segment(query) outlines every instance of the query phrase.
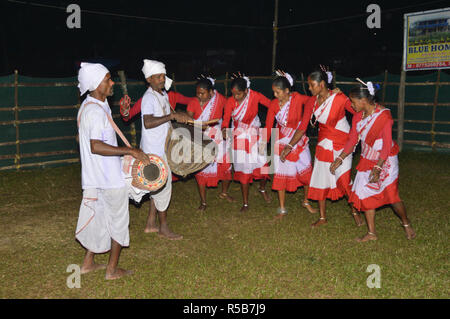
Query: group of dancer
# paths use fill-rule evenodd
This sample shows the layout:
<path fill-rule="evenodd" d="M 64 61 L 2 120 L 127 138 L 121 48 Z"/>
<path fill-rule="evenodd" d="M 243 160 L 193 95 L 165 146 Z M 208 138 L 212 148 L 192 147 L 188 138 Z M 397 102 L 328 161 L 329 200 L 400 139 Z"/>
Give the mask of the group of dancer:
<path fill-rule="evenodd" d="M 81 123 L 79 128 L 82 169 L 83 197 L 77 229 L 77 238 L 88 251 L 81 272 L 88 272 L 102 267 L 94 263 L 94 254 L 108 251 L 112 246 L 110 261 L 107 267 L 107 279 L 114 279 L 128 273 L 117 266 L 120 247 L 128 245 L 128 204 L 121 203 L 122 217 L 118 217 L 113 207 L 106 203 L 112 195 L 107 193 L 123 184 L 111 187 L 108 173 L 112 166 L 117 170 L 119 155 L 130 155 L 139 160 L 146 162 L 144 154 L 152 153 L 166 159 L 164 146 L 170 120 L 186 123 L 190 120 L 205 121 L 216 120 L 216 124 L 207 127 L 203 133 L 217 144 L 217 159 L 195 175 L 200 197 L 199 211 L 207 210 L 206 187 L 216 187 L 222 182 L 219 198 L 232 202 L 237 201 L 227 193 L 232 180 L 240 182 L 242 195 L 241 213 L 249 210 L 249 185 L 259 180 L 258 192 L 267 203 L 271 203 L 271 197 L 266 190 L 266 184 L 270 179 L 267 146 L 271 138 L 274 142 L 272 189 L 278 192 L 279 210 L 275 218 L 281 219 L 287 215 L 286 192 L 294 192 L 301 187 L 305 188 L 302 206 L 312 214 L 320 212 L 320 218 L 310 226 L 315 228 L 327 223 L 326 210 L 326 199 L 335 201 L 345 196 L 357 227 L 364 224 L 360 214 L 364 212 L 369 231 L 356 241 L 363 242 L 377 239 L 375 227 L 375 209 L 391 204 L 401 220 L 408 239 L 416 237 L 398 193 L 398 146 L 392 139 L 392 118 L 390 110 L 376 103 L 375 88 L 371 82 L 362 82 L 350 91 L 348 97 L 338 89 L 333 89 L 332 73 L 322 68 L 308 75 L 308 86 L 311 97 L 293 91 L 294 80 L 290 74 L 280 71 L 272 82 L 273 100 L 252 89 L 249 78 L 240 74 L 235 75 L 231 83 L 231 96 L 226 98 L 214 88 L 214 79 L 203 76 L 196 82 L 196 97 L 189 98 L 169 90 L 172 81 L 166 75 L 164 63 L 144 59 L 143 72 L 149 87 L 144 96 L 131 107 L 129 97 L 122 99 L 120 113 L 126 122 L 141 112 L 142 136 L 139 150 L 130 146 L 118 148 L 112 122 L 104 116 L 106 111 L 111 114 L 106 97 L 112 94 L 110 72 L 102 66 L 87 64 L 79 70 L 80 92 L 92 91 L 80 107 L 79 116 Z M 166 185 L 156 194 L 150 194 L 150 208 L 145 232 L 157 232 L 167 239 L 182 239 L 181 235 L 173 233 L 167 226 L 167 211 L 171 196 L 171 182 L 178 178 L 170 174 Z M 318 139 L 313 163 L 306 133 L 308 126 L 318 127 Z M 362 146 L 361 157 L 354 183 L 351 179 L 352 154 L 360 141 Z M 258 113 L 260 105 L 267 108 L 266 127 L 262 127 Z M 101 105 L 104 110 L 94 109 L 81 113 L 89 102 Z M 177 104 L 187 104 L 186 112 L 174 112 Z M 346 119 L 346 110 L 353 116 L 351 127 Z M 319 209 L 313 208 L 310 200 L 318 201 Z M 89 174 L 93 182 L 89 185 L 84 182 Z M 103 220 L 95 222 L 90 221 L 103 214 Z M 88 162 L 96 161 L 93 170 Z M 272 137 L 272 129 L 276 120 L 275 133 Z M 112 245 L 105 244 L 109 235 Z M 101 248 L 96 246 L 98 242 L 105 242 Z M 96 203 L 96 215 L 91 213 Z M 157 215 L 161 225 L 155 224 Z M 89 194 L 95 188 L 95 195 Z M 90 68 L 93 72 L 83 72 Z M 100 215 L 97 210 L 104 210 Z"/>

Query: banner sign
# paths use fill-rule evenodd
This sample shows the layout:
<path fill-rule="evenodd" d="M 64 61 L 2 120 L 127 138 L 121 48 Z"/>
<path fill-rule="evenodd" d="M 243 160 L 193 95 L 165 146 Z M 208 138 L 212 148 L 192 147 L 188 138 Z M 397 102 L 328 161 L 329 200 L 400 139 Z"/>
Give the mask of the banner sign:
<path fill-rule="evenodd" d="M 403 67 L 404 71 L 420 70 L 443 69 L 450 68 L 450 8 L 446 8 L 436 10 L 412 13 L 404 14 L 404 48 Z"/>

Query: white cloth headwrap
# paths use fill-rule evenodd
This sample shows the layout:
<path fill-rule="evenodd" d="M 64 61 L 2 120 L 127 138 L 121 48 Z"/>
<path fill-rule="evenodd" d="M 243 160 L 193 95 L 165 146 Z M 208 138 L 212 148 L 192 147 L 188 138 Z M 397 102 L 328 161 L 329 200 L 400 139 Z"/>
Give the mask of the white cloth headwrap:
<path fill-rule="evenodd" d="M 91 63 L 83 62 L 79 65 L 81 66 L 78 73 L 78 80 L 79 82 L 78 87 L 80 90 L 81 96 L 88 91 L 94 91 L 104 79 L 106 74 L 109 73 L 109 70 L 101 64 L 97 63 Z"/>
<path fill-rule="evenodd" d="M 153 60 L 143 59 L 144 64 L 142 68 L 142 72 L 144 73 L 145 78 L 147 78 L 155 74 L 166 74 L 165 64 L 161 62 Z M 173 81 L 171 79 L 166 76 L 165 87 L 166 91 L 168 91 L 169 90 L 171 86 Z"/>
<path fill-rule="evenodd" d="M 326 72 L 328 79 L 328 84 L 329 84 L 331 83 L 333 79 L 333 75 L 332 72 L 328 71 Z"/>
<path fill-rule="evenodd" d="M 282 76 L 286 78 L 290 84 L 291 86 L 291 88 L 294 84 L 293 78 L 292 77 L 289 73 L 285 72 L 284 73 L 283 75 L 281 72 L 276 71 L 276 73 L 278 76 Z"/>

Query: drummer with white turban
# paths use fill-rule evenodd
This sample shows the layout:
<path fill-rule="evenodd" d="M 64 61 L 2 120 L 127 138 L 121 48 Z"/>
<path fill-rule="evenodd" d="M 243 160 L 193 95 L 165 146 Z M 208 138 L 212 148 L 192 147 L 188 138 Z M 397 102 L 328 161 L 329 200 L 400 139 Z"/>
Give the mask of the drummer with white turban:
<path fill-rule="evenodd" d="M 142 127 L 142 135 L 140 145 L 141 149 L 146 153 L 152 153 L 161 157 L 167 162 L 165 143 L 168 134 L 171 120 L 175 120 L 178 122 L 185 123 L 192 118 L 185 113 L 172 111 L 166 91 L 171 87 L 172 80 L 166 76 L 166 72 L 165 65 L 161 62 L 153 60 L 144 59 L 144 64 L 142 68 L 143 73 L 149 86 L 142 99 L 141 113 Z M 172 177 L 170 172 L 167 182 L 163 189 L 159 191 L 155 194 L 151 194 L 150 208 L 146 226 L 144 232 L 149 233 L 158 232 L 160 236 L 172 240 L 176 240 L 184 238 L 181 235 L 173 233 L 169 228 L 167 224 L 167 210 L 171 199 L 172 187 L 171 181 Z M 158 229 L 156 225 L 156 215 L 157 210 L 160 224 Z"/>
<path fill-rule="evenodd" d="M 82 63 L 78 76 L 80 92 L 82 96 L 88 91 L 90 92 L 81 105 L 77 117 L 81 164 L 81 173 L 83 194 L 76 231 L 76 238 L 87 251 L 81 269 L 81 274 L 100 269 L 106 269 L 106 279 L 110 280 L 119 278 L 132 272 L 117 267 L 122 246 L 129 246 L 129 230 L 128 189 L 126 185 L 120 155 L 130 155 L 146 164 L 150 163 L 148 157 L 139 149 L 128 147 L 118 147 L 116 134 L 112 125 L 111 111 L 106 97 L 113 95 L 113 83 L 109 70 L 100 64 Z M 95 254 L 104 253 L 110 251 L 109 265 L 101 265 L 94 262 Z"/>

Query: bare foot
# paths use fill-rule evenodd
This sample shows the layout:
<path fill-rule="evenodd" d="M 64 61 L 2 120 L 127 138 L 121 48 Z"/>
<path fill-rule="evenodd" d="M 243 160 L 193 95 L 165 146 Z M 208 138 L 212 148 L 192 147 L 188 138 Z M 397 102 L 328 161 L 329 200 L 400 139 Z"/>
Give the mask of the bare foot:
<path fill-rule="evenodd" d="M 231 203 L 234 202 L 236 202 L 236 200 L 227 193 L 221 193 L 217 196 L 221 199 L 224 199 Z"/>
<path fill-rule="evenodd" d="M 106 265 L 104 264 L 94 264 L 96 263 L 86 266 L 82 266 L 81 269 L 81 274 L 85 274 L 91 272 L 102 269 L 105 269 L 106 267 Z"/>
<path fill-rule="evenodd" d="M 201 212 L 205 211 L 207 207 L 206 208 L 206 203 L 201 203 L 201 204 L 198 208 L 197 210 Z"/>
<path fill-rule="evenodd" d="M 245 204 L 241 207 L 240 212 L 240 213 L 244 213 L 248 211 L 249 209 L 249 208 L 248 204 Z"/>
<path fill-rule="evenodd" d="M 164 238 L 170 240 L 179 240 L 183 239 L 183 236 L 172 232 L 168 227 L 164 227 L 159 230 L 159 237 Z"/>
<path fill-rule="evenodd" d="M 313 208 L 310 202 L 306 200 L 302 202 L 302 207 L 306 208 L 309 212 L 309 213 L 314 214 L 318 212 L 318 209 Z"/>
<path fill-rule="evenodd" d="M 412 227 L 411 228 L 410 224 L 404 224 L 406 225 L 401 225 L 404 227 L 407 239 L 410 240 L 415 238 L 416 236 L 416 234 Z"/>
<path fill-rule="evenodd" d="M 159 229 L 155 226 L 149 226 L 151 227 L 147 227 L 144 229 L 144 233 L 155 233 L 159 231 Z"/>
<path fill-rule="evenodd" d="M 376 234 L 368 232 L 365 236 L 356 238 L 355 240 L 358 242 L 361 242 L 374 241 L 378 239 L 376 235 Z"/>
<path fill-rule="evenodd" d="M 258 189 L 258 191 L 262 196 L 266 203 L 271 203 L 272 200 L 270 196 L 266 191 L 265 189 Z"/>
<path fill-rule="evenodd" d="M 113 280 L 118 279 L 124 276 L 127 276 L 133 274 L 133 271 L 129 270 L 122 269 L 120 268 L 116 268 L 114 272 L 110 273 L 106 272 L 105 279 L 108 280 Z"/>
<path fill-rule="evenodd" d="M 322 225 L 323 225 L 327 224 L 327 222 L 326 218 L 318 218 L 320 219 L 311 225 L 312 228 L 316 228 Z"/>
<path fill-rule="evenodd" d="M 361 218 L 361 214 L 359 213 L 352 213 L 354 220 L 358 228 L 359 227 L 360 227 L 365 224 L 364 220 Z"/>
<path fill-rule="evenodd" d="M 288 215 L 285 213 L 280 213 L 274 216 L 274 220 L 281 220 Z"/>

